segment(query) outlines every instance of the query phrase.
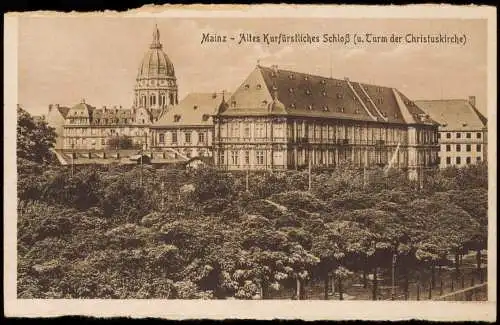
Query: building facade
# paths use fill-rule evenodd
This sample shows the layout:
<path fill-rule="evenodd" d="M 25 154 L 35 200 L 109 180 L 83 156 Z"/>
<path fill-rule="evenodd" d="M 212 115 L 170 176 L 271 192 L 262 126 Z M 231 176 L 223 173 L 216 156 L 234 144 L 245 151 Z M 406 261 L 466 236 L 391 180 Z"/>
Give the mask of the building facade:
<path fill-rule="evenodd" d="M 464 99 L 444 100 L 426 100 L 416 101 L 417 105 L 423 109 L 435 120 L 440 123 L 438 136 L 440 148 L 439 157 L 439 166 L 442 168 L 453 166 L 460 167 L 487 161 L 487 119 L 476 109 L 476 101 L 474 96 L 470 96 L 468 100 Z"/>
<path fill-rule="evenodd" d="M 419 168 L 436 166 L 438 155 L 437 124 L 413 102 L 396 89 L 352 82 L 347 78 L 343 80 L 327 78 L 269 67 L 257 66 L 254 70 L 228 100 L 222 102 L 215 117 L 214 152 L 216 166 L 230 170 L 286 169 L 304 168 L 310 163 L 315 166 L 334 166 L 346 160 L 357 166 L 364 167 L 389 165 L 410 170 L 410 175 L 416 175 Z"/>
<path fill-rule="evenodd" d="M 222 95 L 215 93 L 190 93 L 177 105 L 167 112 L 155 123 L 150 128 L 151 132 L 151 148 L 154 155 L 162 155 L 165 151 L 173 153 L 175 159 L 179 155 L 181 158 L 188 159 L 195 157 L 212 157 L 213 135 L 213 128 L 214 130 L 213 117 L 217 111 L 218 107 L 222 100 Z"/>
<path fill-rule="evenodd" d="M 97 151 L 109 149 L 118 149 L 119 139 L 127 137 L 132 147 L 147 149 L 150 145 L 149 127 L 161 117 L 171 107 L 178 103 L 178 88 L 173 64 L 162 49 L 159 31 L 156 26 L 153 35 L 153 40 L 149 48 L 139 66 L 134 91 L 134 102 L 131 108 L 114 107 L 105 107 L 97 108 L 88 104 L 84 100 L 70 108 L 62 107 L 57 104 L 49 106 L 49 112 L 48 117 L 49 125 L 55 128 L 58 135 L 56 149 L 69 150 Z"/>

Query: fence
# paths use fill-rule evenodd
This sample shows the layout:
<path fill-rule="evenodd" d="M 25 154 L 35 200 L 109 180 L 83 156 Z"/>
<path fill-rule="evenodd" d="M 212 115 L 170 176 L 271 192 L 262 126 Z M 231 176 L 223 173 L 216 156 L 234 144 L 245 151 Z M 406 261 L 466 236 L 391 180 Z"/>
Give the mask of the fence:
<path fill-rule="evenodd" d="M 487 282 L 476 285 L 440 296 L 436 297 L 432 300 L 445 301 L 487 301 Z"/>

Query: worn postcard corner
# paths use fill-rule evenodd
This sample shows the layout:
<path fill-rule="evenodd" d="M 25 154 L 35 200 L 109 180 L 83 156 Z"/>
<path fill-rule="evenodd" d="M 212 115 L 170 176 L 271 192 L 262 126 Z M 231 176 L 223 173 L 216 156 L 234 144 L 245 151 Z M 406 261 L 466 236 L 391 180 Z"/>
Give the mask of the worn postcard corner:
<path fill-rule="evenodd" d="M 52 317 L 60 315 L 154 317 L 173 319 L 255 319 L 478 320 L 493 321 L 496 317 L 496 9 L 491 7 L 436 5 L 389 6 L 269 5 L 148 5 L 124 12 L 62 13 L 43 11 L 5 14 L 4 38 L 5 147 L 4 238 L 4 306 L 7 317 Z"/>

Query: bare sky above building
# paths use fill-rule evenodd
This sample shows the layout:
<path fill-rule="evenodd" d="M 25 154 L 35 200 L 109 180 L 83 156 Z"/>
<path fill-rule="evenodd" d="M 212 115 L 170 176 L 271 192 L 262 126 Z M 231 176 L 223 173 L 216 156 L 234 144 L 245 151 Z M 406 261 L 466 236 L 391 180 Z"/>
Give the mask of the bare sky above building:
<path fill-rule="evenodd" d="M 33 114 L 45 114 L 50 103 L 72 106 L 84 98 L 89 104 L 99 107 L 103 105 L 130 107 L 133 102 L 133 90 L 138 67 L 151 42 L 154 25 L 158 25 L 163 48 L 175 66 L 180 99 L 190 92 L 234 91 L 260 60 L 261 65 L 269 66 L 276 64 L 280 68 L 338 78 L 350 77 L 350 80 L 395 87 L 412 99 L 436 99 L 465 98 L 475 94 L 479 111 L 486 113 L 487 83 L 486 20 L 413 20 L 286 18 L 259 19 L 251 18 L 173 18 L 23 17 L 19 21 L 18 65 L 19 73 L 19 103 Z M 412 33 L 416 35 L 439 34 L 466 36 L 466 45 L 448 44 L 393 44 L 369 43 L 344 45 L 339 43 L 291 44 L 238 43 L 239 33 L 302 34 L 347 34 L 402 35 Z M 201 44 L 203 32 L 236 37 L 234 42 Z"/>

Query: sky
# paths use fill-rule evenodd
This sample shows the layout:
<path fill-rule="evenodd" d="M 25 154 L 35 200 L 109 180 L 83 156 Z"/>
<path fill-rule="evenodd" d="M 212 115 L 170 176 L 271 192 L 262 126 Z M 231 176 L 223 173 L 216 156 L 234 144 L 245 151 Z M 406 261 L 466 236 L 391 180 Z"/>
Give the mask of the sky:
<path fill-rule="evenodd" d="M 266 18 L 175 18 L 97 17 L 26 17 L 20 17 L 18 36 L 18 102 L 34 115 L 46 114 L 49 104 L 72 106 L 83 100 L 94 106 L 115 106 L 131 107 L 133 100 L 133 90 L 139 65 L 151 42 L 155 24 L 157 24 L 163 48 L 175 67 L 180 99 L 190 92 L 234 91 L 254 69 L 258 61 L 265 66 L 275 65 L 284 69 L 333 77 L 397 88 L 413 100 L 428 99 L 443 99 L 476 97 L 478 109 L 485 114 L 487 94 L 487 28 L 485 20 L 429 19 L 382 19 Z M 251 33 L 255 35 L 284 33 L 289 34 L 359 34 L 371 33 L 375 35 L 408 34 L 423 35 L 440 33 L 466 35 L 466 45 L 446 44 L 404 44 L 385 43 L 341 44 L 337 43 L 291 44 L 237 43 L 240 33 Z M 224 43 L 201 43 L 203 33 L 234 36 L 237 40 Z"/>

